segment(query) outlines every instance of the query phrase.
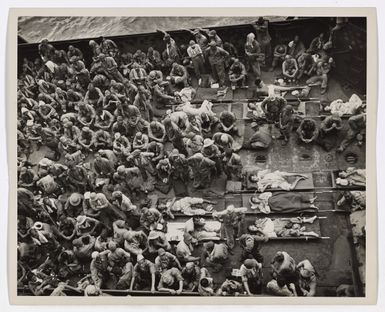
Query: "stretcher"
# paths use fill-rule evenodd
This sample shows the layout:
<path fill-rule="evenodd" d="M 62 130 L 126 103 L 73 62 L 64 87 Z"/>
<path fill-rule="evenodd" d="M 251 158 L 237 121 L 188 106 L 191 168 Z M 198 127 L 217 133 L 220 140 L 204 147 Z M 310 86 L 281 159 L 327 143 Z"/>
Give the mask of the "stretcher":
<path fill-rule="evenodd" d="M 258 224 L 265 226 L 264 230 L 267 234 L 270 240 L 309 240 L 324 239 L 328 239 L 331 237 L 322 236 L 320 224 L 319 219 L 328 219 L 325 217 L 313 216 L 314 220 L 312 223 L 307 222 L 301 223 L 295 223 L 301 220 L 312 220 L 308 216 L 306 219 L 298 217 L 286 218 L 288 217 L 274 218 L 249 218 L 246 222 L 247 229 L 250 234 L 257 234 L 258 230 L 255 226 L 255 220 L 259 221 Z M 288 229 L 294 224 L 298 224 L 298 229 L 297 231 L 291 231 L 290 235 Z M 285 227 L 289 226 L 289 228 Z"/>
<path fill-rule="evenodd" d="M 183 238 L 184 230 L 186 226 L 186 222 L 170 222 L 166 225 L 168 230 L 166 234 L 166 237 L 169 242 L 178 242 L 182 240 L 183 240 Z M 219 233 L 220 228 L 222 224 L 218 221 L 206 221 L 206 225 L 212 232 L 216 232 L 218 233 L 217 237 L 214 237 L 198 239 L 198 242 L 201 242 L 215 240 L 220 240 Z"/>
<path fill-rule="evenodd" d="M 244 168 L 245 180 L 245 186 L 247 190 L 257 190 L 258 188 L 258 183 L 250 180 L 250 176 L 255 175 L 257 175 L 260 170 L 262 169 L 254 166 L 251 166 L 249 167 Z M 297 174 L 306 176 L 306 179 L 300 180 L 297 185 L 296 184 L 295 190 L 301 190 L 314 189 L 314 185 L 312 173 L 304 173 L 302 172 Z M 290 176 L 292 177 L 287 177 L 286 180 L 290 183 L 294 182 L 295 180 L 298 176 Z M 278 188 L 273 188 L 269 187 L 264 191 L 276 191 L 281 190 L 282 192 L 282 189 Z"/>
<path fill-rule="evenodd" d="M 342 190 L 366 190 L 366 186 L 362 185 L 354 185 L 356 184 L 350 185 L 341 185 L 336 183 L 336 182 L 339 177 L 339 173 L 343 171 L 341 170 L 338 170 L 331 172 L 332 176 L 333 184 L 334 187 L 339 189 Z"/>
<path fill-rule="evenodd" d="M 285 210 L 279 211 L 272 211 L 269 213 L 261 212 L 260 210 L 256 209 L 252 209 L 251 206 L 250 200 L 252 196 L 255 196 L 255 194 L 243 194 L 241 195 L 242 201 L 242 207 L 246 207 L 247 209 L 246 215 L 247 214 L 254 215 L 258 215 L 258 214 L 262 215 L 277 214 L 288 214 L 292 215 L 293 214 L 310 213 L 314 213 L 320 211 L 316 209 L 306 209 L 308 208 L 300 209 L 296 210 L 290 209 L 290 211 L 283 211 Z M 301 194 L 309 194 L 308 192 L 304 192 Z"/>

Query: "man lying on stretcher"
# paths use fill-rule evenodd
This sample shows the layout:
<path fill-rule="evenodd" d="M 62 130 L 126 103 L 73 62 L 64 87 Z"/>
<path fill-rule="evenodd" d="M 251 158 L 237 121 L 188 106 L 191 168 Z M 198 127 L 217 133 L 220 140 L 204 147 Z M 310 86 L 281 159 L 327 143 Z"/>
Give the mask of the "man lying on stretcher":
<path fill-rule="evenodd" d="M 270 238 L 277 237 L 297 237 L 306 236 L 315 237 L 319 237 L 319 235 L 313 231 L 306 231 L 306 227 L 302 224 L 312 224 L 318 217 L 316 216 L 305 218 L 307 217 L 284 218 L 280 218 L 273 220 L 269 218 L 257 218 L 254 224 L 249 226 L 248 228 L 250 232 L 256 233 L 256 235 L 261 235 L 266 236 Z"/>
<path fill-rule="evenodd" d="M 167 209 L 167 214 L 173 219 L 174 218 L 173 213 L 182 213 L 189 216 L 200 215 L 204 215 L 209 212 L 213 211 L 213 206 L 216 202 L 197 197 L 183 197 L 185 198 L 177 199 L 175 198 L 167 201 L 166 203 L 162 203 L 158 205 L 158 209 L 161 210 Z"/>
<path fill-rule="evenodd" d="M 294 212 L 314 212 L 318 211 L 318 207 L 314 204 L 317 197 L 313 197 L 313 194 L 307 193 L 281 192 L 277 192 L 273 194 L 272 192 L 263 192 L 265 193 L 256 194 L 249 198 L 250 208 L 266 214 L 273 212 L 291 213 Z"/>
<path fill-rule="evenodd" d="M 248 177 L 251 183 L 257 183 L 258 191 L 263 192 L 268 188 L 281 188 L 282 190 L 289 191 L 294 189 L 300 181 L 308 178 L 307 176 L 302 174 L 296 173 L 290 173 L 277 170 L 273 172 L 269 169 L 261 170 L 256 174 L 252 174 Z M 286 180 L 290 177 L 297 177 L 294 182 L 290 183 Z"/>

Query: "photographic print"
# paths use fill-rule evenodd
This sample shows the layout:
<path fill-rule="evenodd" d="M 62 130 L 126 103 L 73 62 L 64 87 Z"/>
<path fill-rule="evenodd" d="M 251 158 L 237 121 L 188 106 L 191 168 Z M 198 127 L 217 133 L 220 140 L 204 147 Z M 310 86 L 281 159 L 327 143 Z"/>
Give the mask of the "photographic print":
<path fill-rule="evenodd" d="M 375 95 L 368 90 L 368 66 L 369 16 L 329 11 L 329 15 L 292 15 L 294 11 L 260 14 L 258 10 L 246 10 L 245 15 L 214 14 L 190 16 L 171 14 L 124 16 L 117 11 L 115 15 L 69 14 L 61 14 L 17 12 L 17 71 L 14 82 L 15 106 L 12 122 L 15 131 L 14 172 L 14 233 L 13 255 L 14 281 L 17 298 L 43 297 L 40 304 L 48 297 L 71 296 L 79 303 L 92 297 L 137 299 L 166 297 L 167 304 L 190 298 L 190 303 L 213 299 L 233 304 L 252 297 L 255 303 L 268 297 L 273 303 L 291 296 L 300 301 L 318 297 L 326 304 L 330 298 L 367 298 L 367 237 L 368 209 L 375 215 L 376 205 L 367 206 L 367 184 L 376 177 L 367 173 L 368 147 L 370 137 L 369 120 L 376 107 Z"/>

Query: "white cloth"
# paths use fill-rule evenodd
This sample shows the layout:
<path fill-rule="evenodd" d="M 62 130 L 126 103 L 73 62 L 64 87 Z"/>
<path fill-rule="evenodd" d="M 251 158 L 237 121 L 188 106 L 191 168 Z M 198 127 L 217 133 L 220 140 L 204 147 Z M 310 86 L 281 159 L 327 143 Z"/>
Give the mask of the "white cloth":
<path fill-rule="evenodd" d="M 190 102 L 186 102 L 178 107 L 178 110 L 180 110 L 184 112 L 189 115 L 201 116 L 201 113 L 205 112 L 210 115 L 214 115 L 212 108 L 213 104 L 210 102 L 206 100 L 204 100 L 201 106 L 198 108 L 193 107 Z"/>
<path fill-rule="evenodd" d="M 342 116 L 346 114 L 355 114 L 358 108 L 362 107 L 362 100 L 355 94 L 353 94 L 350 98 L 348 102 L 344 102 L 340 99 L 338 99 L 330 103 L 330 104 L 327 108 L 332 114 L 336 114 L 341 117 Z"/>
<path fill-rule="evenodd" d="M 262 170 L 258 172 L 258 180 L 257 184 L 258 186 L 258 190 L 262 191 L 267 187 L 276 188 L 280 188 L 287 191 L 290 190 L 291 184 L 287 182 L 282 172 L 278 171 L 271 172 L 269 171 L 271 170 L 267 169 L 266 170 Z"/>
<path fill-rule="evenodd" d="M 263 233 L 270 238 L 273 237 L 277 237 L 277 235 L 275 231 L 275 226 L 273 221 L 269 218 L 264 218 L 262 219 L 257 219 L 255 223 L 255 225 L 259 228 L 260 228 Z"/>

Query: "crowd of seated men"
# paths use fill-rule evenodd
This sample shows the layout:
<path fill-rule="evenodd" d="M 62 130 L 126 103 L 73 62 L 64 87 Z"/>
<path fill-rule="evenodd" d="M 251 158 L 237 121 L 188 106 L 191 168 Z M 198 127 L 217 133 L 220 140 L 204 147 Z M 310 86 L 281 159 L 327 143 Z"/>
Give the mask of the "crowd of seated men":
<path fill-rule="evenodd" d="M 18 81 L 18 287 L 28 287 L 34 295 L 64 295 L 68 290 L 89 296 L 103 295 L 103 289 L 163 291 L 173 294 L 196 292 L 205 296 L 218 295 L 259 294 L 265 289 L 270 295 L 293 296 L 315 296 L 316 271 L 308 260 L 302 258 L 298 264 L 286 252 L 279 252 L 272 260 L 272 280 L 264 286 L 262 272 L 263 259 L 258 247 L 267 237 L 238 233 L 243 214 L 232 206 L 218 215 L 226 240 L 218 242 L 209 241 L 202 245 L 187 230 L 181 242 L 174 244 L 166 239 L 167 224 L 174 216 L 168 211 L 154 208 L 148 195 L 155 190 L 167 194 L 171 189 L 180 196 L 187 196 L 189 187 L 196 189 L 209 188 L 213 180 L 222 175 L 231 180 L 242 180 L 242 159 L 233 149 L 234 140 L 239 134 L 234 113 L 225 111 L 215 115 L 207 101 L 198 109 L 189 104 L 196 91 L 191 86 L 192 77 L 201 85 L 204 75 L 210 74 L 212 85 L 217 84 L 218 88 L 247 86 L 247 76 L 251 73 L 260 80 L 261 67 L 277 66 L 282 63 L 282 76 L 291 83 L 305 75 L 311 84 L 319 83 L 326 92 L 329 72 L 333 62 L 326 51 L 331 44 L 321 33 L 307 49 L 297 35 L 290 43 L 271 48 L 268 21 L 261 18 L 254 24 L 255 31 L 246 36 L 243 59 L 230 42 L 224 42 L 214 30 L 198 29 L 186 32 L 186 45 L 179 47 L 170 35 L 162 31 L 164 50 L 158 51 L 152 47 L 132 53 L 120 51 L 115 42 L 105 38 L 88 41 L 93 62 L 86 66 L 82 50 L 71 44 L 66 50 L 58 50 L 45 39 L 38 45 L 39 59 L 24 59 Z M 288 141 L 295 118 L 292 107 L 281 96 L 269 96 L 262 106 L 268 123 L 274 124 L 280 129 L 284 143 Z M 311 119 L 303 119 L 297 130 L 299 140 L 306 144 L 340 129 L 341 119 L 334 115 L 325 120 L 320 131 Z M 238 276 L 219 285 L 209 272 L 220 272 L 231 256 L 235 237 L 239 238 L 243 252 Z M 362 141 L 366 117 L 362 113 L 349 121 L 351 129 L 341 149 L 356 140 Z M 204 220 L 194 218 L 195 228 L 204 227 Z M 261 139 L 253 142 L 256 148 L 264 147 Z M 181 203 L 190 205 L 192 199 Z M 203 248 L 197 257 L 197 248 Z"/>

